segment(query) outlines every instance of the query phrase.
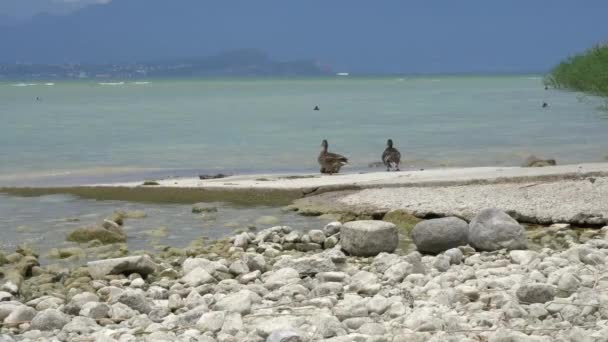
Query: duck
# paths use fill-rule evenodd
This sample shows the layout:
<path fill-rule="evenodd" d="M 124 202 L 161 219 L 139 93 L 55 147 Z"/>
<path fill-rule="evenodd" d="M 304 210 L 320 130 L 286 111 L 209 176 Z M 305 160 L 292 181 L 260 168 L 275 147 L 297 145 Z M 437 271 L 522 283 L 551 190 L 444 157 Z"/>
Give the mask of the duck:
<path fill-rule="evenodd" d="M 387 171 L 390 171 L 392 167 L 396 171 L 400 171 L 399 168 L 401 153 L 397 149 L 393 147 L 393 143 L 392 139 L 387 139 L 387 146 L 382 155 L 382 161 L 387 168 Z"/>
<path fill-rule="evenodd" d="M 322 148 L 317 160 L 321 167 L 320 172 L 323 174 L 330 174 L 339 173 L 342 166 L 348 163 L 348 159 L 340 154 L 332 153 L 328 152 L 328 144 L 327 140 L 323 140 L 321 146 Z"/>

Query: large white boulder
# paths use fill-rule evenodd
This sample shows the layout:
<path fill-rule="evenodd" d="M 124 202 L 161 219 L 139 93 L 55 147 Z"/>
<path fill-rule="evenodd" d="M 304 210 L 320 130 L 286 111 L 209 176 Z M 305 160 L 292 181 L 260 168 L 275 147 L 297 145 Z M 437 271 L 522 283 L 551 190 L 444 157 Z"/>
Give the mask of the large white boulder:
<path fill-rule="evenodd" d="M 355 221 L 346 223 L 341 227 L 340 234 L 342 248 L 351 255 L 358 256 L 375 256 L 382 252 L 386 252 L 390 253 L 394 252 L 398 244 L 398 234 L 396 226 L 391 223 L 383 221 L 365 220 L 361 221 Z"/>

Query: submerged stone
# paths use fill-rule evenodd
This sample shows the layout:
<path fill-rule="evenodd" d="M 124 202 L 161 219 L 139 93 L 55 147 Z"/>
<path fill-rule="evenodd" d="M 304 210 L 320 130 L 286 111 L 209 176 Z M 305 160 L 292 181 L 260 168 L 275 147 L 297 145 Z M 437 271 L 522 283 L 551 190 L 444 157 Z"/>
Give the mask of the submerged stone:
<path fill-rule="evenodd" d="M 122 230 L 108 229 L 102 227 L 97 226 L 93 227 L 86 227 L 77 229 L 73 231 L 65 238 L 69 241 L 80 243 L 85 243 L 97 240 L 105 244 L 109 244 L 113 243 L 124 242 L 127 240 L 127 237 Z"/>

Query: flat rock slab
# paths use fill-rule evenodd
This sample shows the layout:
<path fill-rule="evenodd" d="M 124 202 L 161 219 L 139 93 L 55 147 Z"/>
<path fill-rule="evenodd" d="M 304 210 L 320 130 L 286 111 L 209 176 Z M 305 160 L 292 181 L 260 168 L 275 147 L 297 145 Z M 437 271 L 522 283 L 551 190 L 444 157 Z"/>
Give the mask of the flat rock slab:
<path fill-rule="evenodd" d="M 396 226 L 389 222 L 369 220 L 355 221 L 345 223 L 341 228 L 340 232 L 341 240 L 341 244 L 344 251 L 354 256 L 375 256 L 382 252 L 393 253 L 397 247 L 398 243 L 398 232 Z"/>
<path fill-rule="evenodd" d="M 108 275 L 125 274 L 137 273 L 144 277 L 156 271 L 159 267 L 150 257 L 146 255 L 136 256 L 102 260 L 89 262 L 87 264 L 91 276 L 95 279 L 99 279 Z"/>

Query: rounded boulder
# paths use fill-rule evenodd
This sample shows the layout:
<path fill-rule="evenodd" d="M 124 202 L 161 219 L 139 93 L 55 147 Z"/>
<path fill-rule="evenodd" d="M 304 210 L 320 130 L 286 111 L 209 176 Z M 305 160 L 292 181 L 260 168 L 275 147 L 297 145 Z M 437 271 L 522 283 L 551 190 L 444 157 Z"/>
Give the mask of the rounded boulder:
<path fill-rule="evenodd" d="M 503 211 L 493 208 L 489 208 L 481 211 L 469 224 L 469 244 L 476 249 L 482 251 L 493 251 L 503 249 L 512 250 L 527 249 L 527 243 L 524 228 L 515 220 Z"/>
<path fill-rule="evenodd" d="M 398 234 L 396 226 L 390 222 L 367 220 L 361 221 L 354 221 L 346 223 L 341 227 L 340 234 L 341 245 L 344 251 L 354 256 L 375 256 L 382 252 L 393 253 L 397 247 L 398 243 Z"/>
<path fill-rule="evenodd" d="M 437 254 L 447 250 L 468 244 L 468 233 L 469 227 L 467 222 L 457 217 L 448 217 L 423 221 L 417 224 L 412 231 L 411 237 L 418 250 L 421 252 Z"/>

